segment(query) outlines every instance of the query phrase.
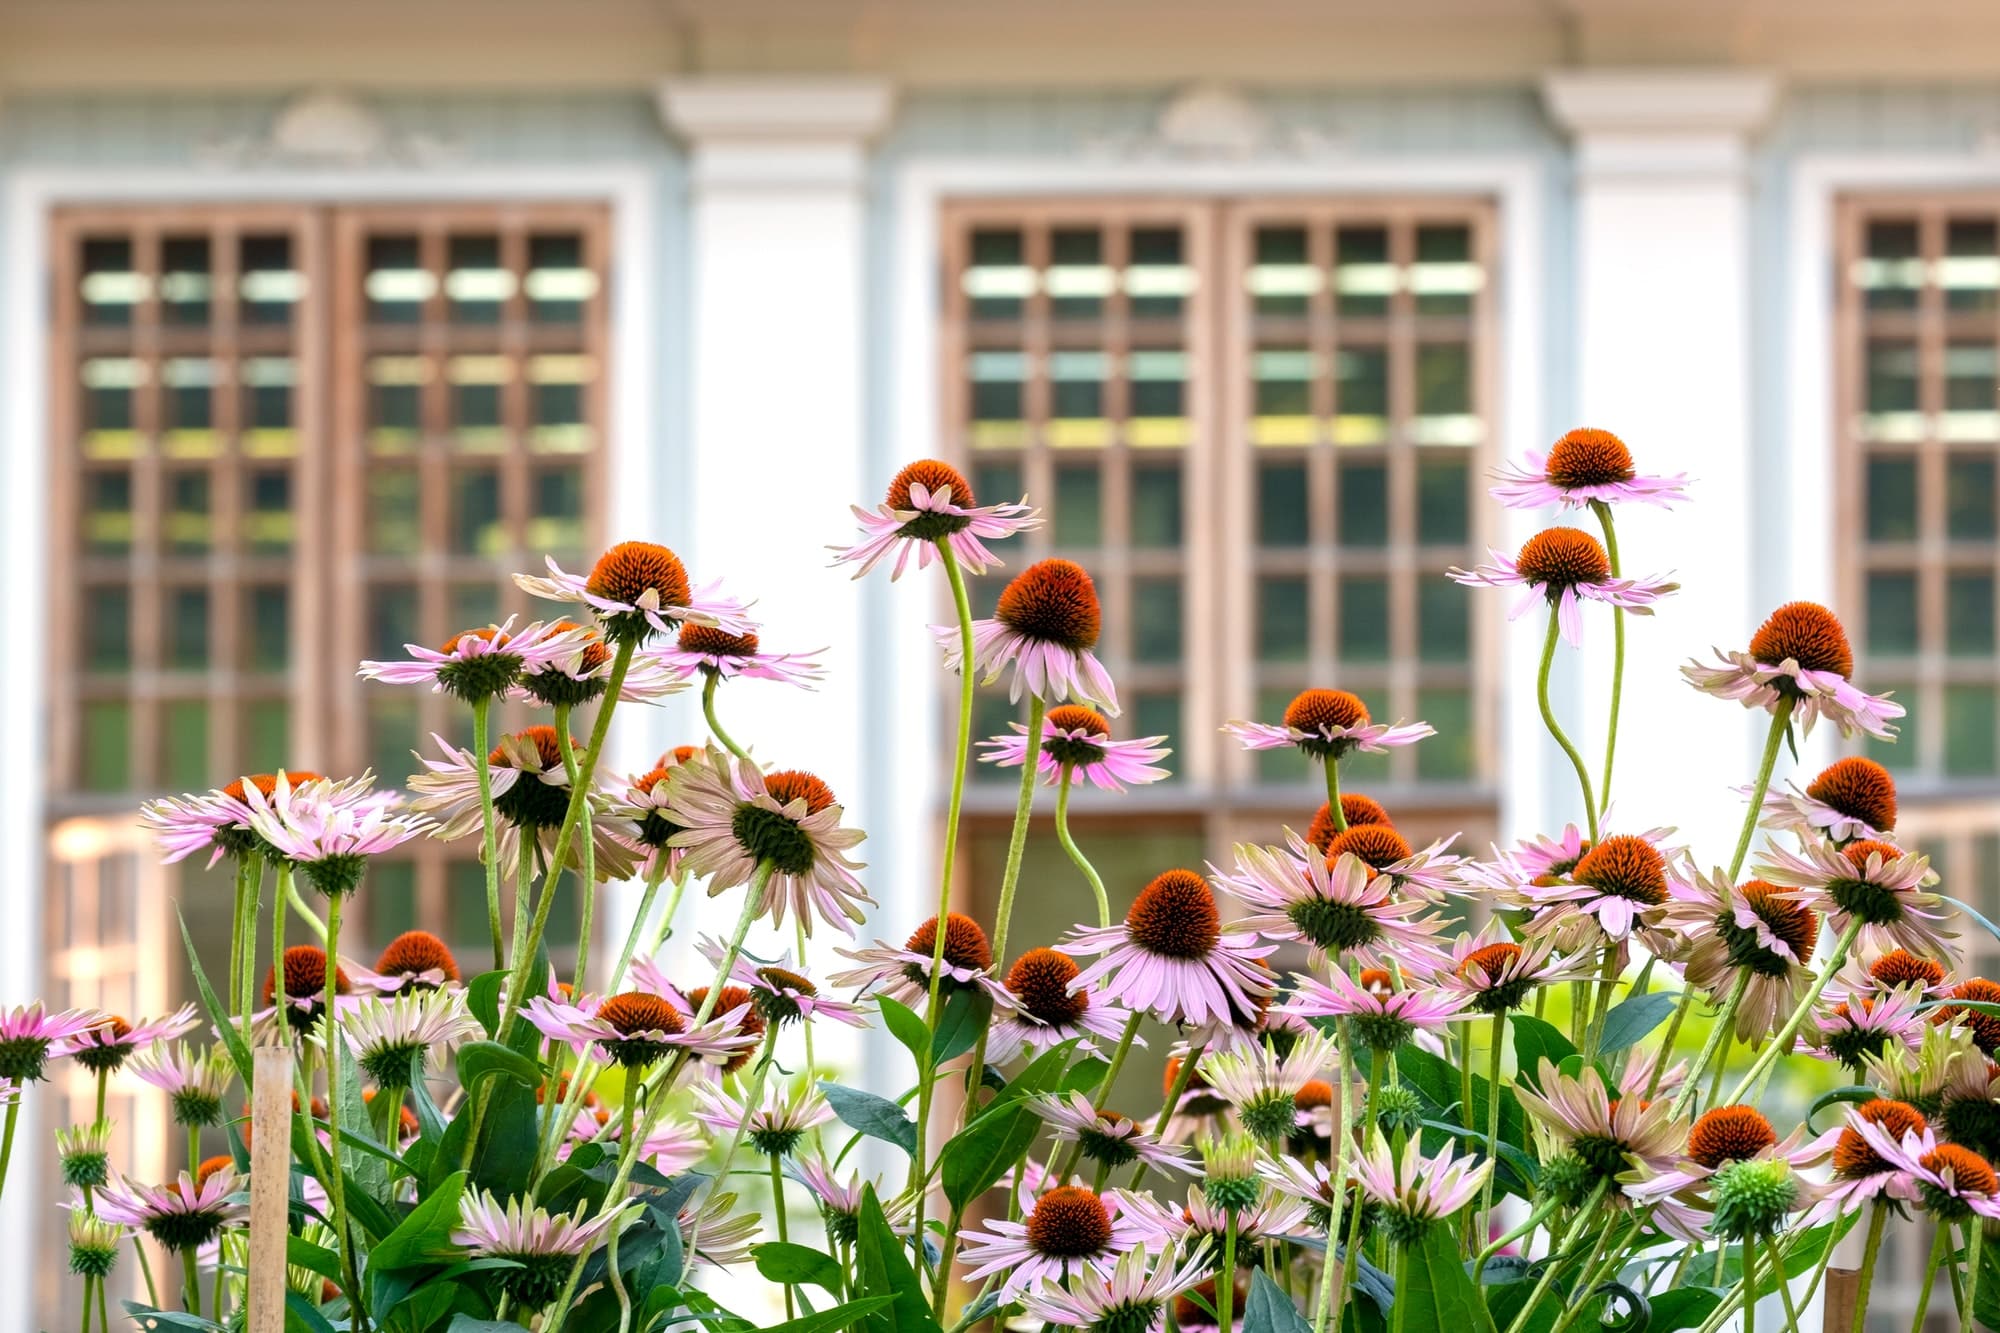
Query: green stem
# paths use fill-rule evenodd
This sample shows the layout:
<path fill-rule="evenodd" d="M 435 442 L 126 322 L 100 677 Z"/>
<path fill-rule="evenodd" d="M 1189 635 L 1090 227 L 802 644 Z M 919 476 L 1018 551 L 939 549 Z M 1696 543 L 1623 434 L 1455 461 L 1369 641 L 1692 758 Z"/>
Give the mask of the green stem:
<path fill-rule="evenodd" d="M 21 1097 L 18 1092 L 8 1105 L 5 1116 L 4 1129 L 0 1129 L 0 1197 L 4 1197 L 4 1189 L 17 1128 Z"/>
<path fill-rule="evenodd" d="M 1337 1064 L 1335 1090 L 1335 1118 L 1333 1126 L 1333 1164 L 1329 1178 L 1334 1183 L 1329 1212 L 1326 1246 L 1322 1256 L 1319 1297 L 1313 1324 L 1313 1333 L 1325 1333 L 1331 1313 L 1336 1333 L 1345 1306 L 1336 1307 L 1332 1297 L 1334 1286 L 1347 1287 L 1349 1273 L 1355 1267 L 1356 1253 L 1351 1242 L 1338 1275 L 1334 1272 L 1335 1239 L 1339 1234 L 1346 1197 L 1347 1164 L 1352 1137 L 1349 1125 L 1349 1100 L 1353 1074 L 1351 1035 L 1346 1018 L 1340 1018 L 1336 1027 Z"/>
<path fill-rule="evenodd" d="M 1164 1137 L 1167 1126 L 1192 1080 L 1197 1062 L 1205 1051 L 1207 1042 L 1191 1046 L 1183 1060 L 1152 1131 L 1156 1138 Z M 1142 1161 L 1136 1168 L 1127 1187 L 1128 1191 L 1136 1191 L 1148 1172 L 1147 1164 Z"/>
<path fill-rule="evenodd" d="M 1609 808 L 1621 704 L 1626 648 L 1626 613 L 1623 607 L 1614 607 L 1614 656 L 1605 753 L 1598 806 L 1600 810 Z M 1591 506 L 1599 520 L 1603 532 L 1611 577 L 1617 578 L 1622 570 L 1611 506 L 1602 501 L 1592 501 Z"/>
<path fill-rule="evenodd" d="M 200 1287 L 196 1251 L 194 1246 L 185 1246 L 180 1251 L 183 1268 L 183 1298 L 184 1308 L 188 1313 L 200 1317 L 201 1311 Z"/>
<path fill-rule="evenodd" d="M 261 917 L 263 858 L 253 851 L 242 858 L 249 867 L 243 970 L 239 989 L 235 998 L 243 1042 L 247 1049 L 253 1044 L 253 1027 L 252 1016 L 256 1007 L 255 996 L 256 929 Z"/>
<path fill-rule="evenodd" d="M 1654 1067 L 1644 1096 L 1649 1099 L 1657 1094 L 1660 1083 L 1669 1064 L 1679 1034 L 1693 1002 L 1695 991 L 1693 987 L 1684 986 L 1664 1039 L 1659 1048 Z"/>
<path fill-rule="evenodd" d="M 1587 1064 L 1595 1061 L 1604 1023 L 1610 1007 L 1610 997 L 1617 984 L 1619 969 L 1619 950 L 1617 944 L 1606 944 L 1603 948 L 1599 979 L 1592 997 L 1589 1019 L 1586 1025 L 1583 1055 Z"/>
<path fill-rule="evenodd" d="M 278 1034 L 276 1040 L 283 1042 L 288 1034 L 287 995 L 284 984 L 284 971 L 286 904 L 292 873 L 289 862 L 280 857 L 275 864 L 272 922 L 272 990 Z"/>
<path fill-rule="evenodd" d="M 1937 1273 L 1949 1248 L 1948 1225 L 1940 1221 L 1937 1225 L 1924 1277 L 1920 1287 L 1911 1327 L 1911 1333 L 1922 1333 L 1926 1315 Z"/>
<path fill-rule="evenodd" d="M 1133 1044 L 1143 1015 L 1135 1012 L 1129 1017 L 1105 1074 L 1095 1087 L 1097 1104 L 1103 1105 L 1114 1093 L 1116 1082 Z M 1083 1147 L 1080 1140 L 1073 1144 L 1065 1162 L 1055 1175 L 1058 1181 L 1065 1180 L 1077 1167 Z"/>
<path fill-rule="evenodd" d="M 1706 1109 L 1712 1109 L 1721 1104 L 1717 1100 L 1734 1040 L 1734 1021 L 1721 1029 L 1721 1041 L 1715 1058 L 1706 1105 Z"/>
<path fill-rule="evenodd" d="M 1032 807 L 1037 768 L 1035 764 L 1024 764 L 1002 880 L 992 948 L 996 968 L 1005 968 L 1006 948 L 1015 894 L 1019 880 L 1024 850 L 1032 814 Z M 1039 696 L 1030 694 L 1027 734 L 1031 737 L 1040 737 L 1046 710 L 1045 701 Z"/>
<path fill-rule="evenodd" d="M 1322 760 L 1330 820 L 1336 835 L 1346 831 L 1347 827 L 1341 796 L 1337 757 L 1329 755 Z"/>
<path fill-rule="evenodd" d="M 1782 694 L 1773 713 L 1748 809 L 1730 865 L 1730 881 L 1732 889 L 1746 858 L 1761 816 L 1762 808 L 1775 765 L 1781 740 L 1787 733 L 1795 702 L 1790 695 Z"/>
<path fill-rule="evenodd" d="M 712 670 L 704 670 L 706 678 L 702 694 L 702 706 L 705 719 L 712 734 L 738 759 L 748 759 L 748 754 L 720 725 L 714 706 L 714 699 L 721 677 L 719 672 Z"/>
<path fill-rule="evenodd" d="M 148 1304 L 155 1308 L 159 1308 L 159 1299 L 154 1279 L 141 1237 L 136 1232 L 131 1237 L 134 1250 L 144 1280 L 148 1297 Z"/>
<path fill-rule="evenodd" d="M 325 925 L 303 899 L 297 887 L 296 880 L 289 878 L 285 881 L 285 902 L 320 942 L 323 948 L 326 944 L 327 934 Z M 281 906 L 275 910 L 283 911 Z"/>
<path fill-rule="evenodd" d="M 345 895 L 337 893 L 327 897 L 327 957 L 322 1021 L 325 1025 L 325 1048 L 329 1142 L 327 1146 L 329 1189 L 335 1213 L 335 1232 L 346 1270 L 350 1300 L 358 1323 L 361 1317 L 362 1290 L 359 1280 L 360 1265 L 355 1250 L 355 1239 L 346 1205 L 341 1135 L 341 1069 L 343 1041 L 337 1020 L 335 1005 L 339 975 L 337 960 Z"/>
<path fill-rule="evenodd" d="M 1565 1265 L 1563 1255 L 1573 1247 L 1606 1192 L 1609 1182 L 1600 1180 L 1579 1210 L 1561 1241 L 1553 1245 L 1540 1278 L 1525 1304 L 1510 1323 L 1506 1333 L 1521 1333 L 1533 1312 L 1552 1284 L 1557 1273 Z"/>
<path fill-rule="evenodd" d="M 567 863 L 569 849 L 582 818 L 583 808 L 587 804 L 596 767 L 602 756 L 610 722 L 637 643 L 628 637 L 619 643 L 607 689 L 600 704 L 577 780 L 572 784 L 569 807 L 547 864 L 544 886 L 524 948 L 517 945 L 518 961 L 508 989 L 506 1007 L 496 1035 L 503 1043 L 507 1040 L 521 1005 L 525 1002 L 526 981 L 555 898 L 554 887 Z"/>
<path fill-rule="evenodd" d="M 1879 1198 L 1871 1205 L 1871 1213 L 1862 1263 L 1858 1276 L 1855 1309 L 1850 1333 L 1863 1333 L 1868 1309 L 1875 1268 L 1883 1238 L 1887 1219 L 1887 1210 Z M 1828 1333 L 1839 1333 L 1838 1329 Z"/>
<path fill-rule="evenodd" d="M 86 1276 L 84 1283 L 82 1314 L 79 1333 L 89 1333 L 93 1294 L 96 1288 L 96 1280 Z"/>
<path fill-rule="evenodd" d="M 595 844 L 592 812 L 587 801 L 581 813 L 583 872 L 580 888 L 581 908 L 577 949 L 573 971 L 574 983 L 579 995 L 586 989 L 587 967 L 594 924 L 594 902 L 598 886 L 595 870 Z M 568 726 L 558 726 L 556 732 L 567 779 L 574 786 L 579 781 L 580 771 Z"/>
<path fill-rule="evenodd" d="M 1830 957 L 1784 1026 L 1766 1046 L 1730 1096 L 1728 1104 L 1739 1104 L 1757 1086 L 1782 1053 L 1789 1051 L 1800 1028 L 1831 978 L 1844 963 L 1864 923 L 1860 916 L 1854 916 L 1841 934 Z"/>
<path fill-rule="evenodd" d="M 1688 1073 L 1686 1081 L 1672 1104 L 1670 1118 L 1678 1118 L 1694 1097 L 1702 1074 L 1714 1058 L 1726 1035 L 1733 1031 L 1734 1021 L 1752 975 L 1748 968 L 1740 969 L 1729 996 L 1716 1020 L 1700 1053 Z M 1662 1067 L 1668 1062 L 1671 1053 L 1663 1050 L 1661 1056 Z"/>
<path fill-rule="evenodd" d="M 1224 1331 L 1233 1329 L 1232 1311 L 1236 1269 L 1235 1257 L 1237 1238 L 1237 1212 L 1232 1208 L 1227 1214 L 1221 1262 L 1215 1287 L 1218 1329 Z M 1399 1323 L 1392 1333 L 1403 1333 Z"/>
<path fill-rule="evenodd" d="M 473 718 L 473 747 L 482 815 L 482 855 L 488 915 L 495 971 L 505 966 L 505 958 L 500 901 L 496 814 L 491 789 L 489 742 L 489 699 L 482 698 L 472 704 Z"/>
<path fill-rule="evenodd" d="M 1396 1294 L 1391 1307 L 1392 1326 L 1391 1333 L 1404 1333 L 1407 1310 L 1412 1301 L 1406 1298 L 1410 1292 L 1409 1281 L 1409 1244 L 1398 1243 L 1397 1248 L 1395 1272 Z"/>
<path fill-rule="evenodd" d="M 1069 831 L 1067 815 L 1074 768 L 1070 763 L 1063 763 L 1061 769 L 1055 807 L 1055 830 L 1058 841 L 1071 860 L 1083 875 L 1093 892 L 1098 910 L 1100 929 L 1108 927 L 1111 919 L 1107 892 L 1101 877 L 1089 860 L 1079 850 Z M 1037 756 L 1030 754 L 1029 761 L 1034 762 Z"/>
<path fill-rule="evenodd" d="M 933 955 L 927 991 L 926 1020 L 934 1032 L 940 1017 L 939 1001 L 958 838 L 971 739 L 975 678 L 972 665 L 974 654 L 971 610 L 963 574 L 949 541 L 935 542 L 953 597 L 960 637 L 961 665 L 956 740 L 941 859 Z M 934 1062 L 924 1061 L 918 1071 L 918 1112 L 916 1142 L 907 1187 L 914 1192 L 914 1235 L 923 1235 L 927 1200 L 929 1123 L 933 1107 L 937 1072 Z M 933 1292 L 941 1303 L 945 1284 L 941 1276 Z"/>
<path fill-rule="evenodd" d="M 1549 680 L 1560 629 L 1557 607 L 1552 605 L 1537 680 L 1537 695 L 1541 715 L 1546 727 L 1573 765 L 1580 784 L 1590 839 L 1594 846 L 1599 837 L 1597 812 L 1593 797 L 1592 786 L 1585 762 L 1556 719 L 1550 702 Z"/>
<path fill-rule="evenodd" d="M 784 1187 L 780 1155 L 772 1153 L 769 1157 L 769 1169 L 774 1200 L 774 1209 L 777 1235 L 780 1245 L 789 1244 Z M 796 1317 L 794 1285 L 788 1282 L 784 1284 L 784 1290 L 787 1319 Z"/>
<path fill-rule="evenodd" d="M 1755 1278 L 1757 1266 L 1753 1250 L 1747 1244 L 1742 1251 L 1742 1333 L 1755 1333 L 1755 1312 L 1757 1299 Z"/>
<path fill-rule="evenodd" d="M 1474 1284 L 1479 1285 L 1485 1265 L 1505 1246 L 1530 1234 L 1559 1206 L 1559 1199 L 1552 1194 L 1538 1204 L 1528 1217 L 1513 1229 L 1487 1244 L 1479 1251 L 1472 1273 Z"/>
<path fill-rule="evenodd" d="M 621 1333 L 629 1327 L 631 1312 L 631 1300 L 619 1270 L 618 1253 L 619 1231 L 615 1228 L 607 1243 L 607 1276 L 618 1302 L 620 1315 L 618 1327 Z M 622 1101 L 621 1134 L 621 1150 L 630 1149 L 635 1142 L 637 1100 L 644 1080 L 637 1077 L 627 1077 Z"/>
<path fill-rule="evenodd" d="M 1798 1312 L 1793 1303 L 1781 1256 L 1774 1237 L 1766 1236 L 1765 1241 L 1771 1260 L 1774 1282 L 1787 1318 L 1787 1333 L 1795 1333 L 1800 1327 Z M 1824 1248 L 1830 1251 L 1833 1247 L 1830 1241 Z"/>
<path fill-rule="evenodd" d="M 607 993 L 616 993 L 635 952 L 638 939 L 643 929 L 661 885 L 669 859 L 665 848 L 656 852 L 656 865 L 643 886 L 642 896 L 613 970 L 607 984 Z M 676 882 L 678 888 L 684 880 Z"/>
<path fill-rule="evenodd" d="M 1478 1216 L 1477 1236 L 1483 1246 L 1490 1230 L 1493 1185 L 1498 1163 L 1497 1153 L 1501 1104 L 1500 1087 L 1506 1020 L 1506 1014 L 1504 1010 L 1492 1014 L 1488 1075 L 1487 1158 L 1493 1166 L 1482 1187 Z"/>
<path fill-rule="evenodd" d="M 244 968 L 244 947 L 246 935 L 245 918 L 246 881 L 249 858 L 245 855 L 234 859 L 234 894 L 231 925 L 231 945 L 229 979 L 229 996 L 232 1006 L 238 1003 L 242 994 L 242 980 Z"/>

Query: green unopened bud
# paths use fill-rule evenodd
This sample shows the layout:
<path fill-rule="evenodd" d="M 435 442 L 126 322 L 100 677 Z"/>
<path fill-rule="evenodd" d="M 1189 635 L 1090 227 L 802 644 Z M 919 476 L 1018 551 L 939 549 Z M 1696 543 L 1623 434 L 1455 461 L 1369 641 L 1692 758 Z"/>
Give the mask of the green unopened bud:
<path fill-rule="evenodd" d="M 1205 1136 L 1199 1142 L 1206 1172 L 1202 1188 L 1208 1201 L 1217 1207 L 1236 1212 L 1254 1205 L 1261 1193 L 1261 1185 L 1255 1173 L 1256 1145 L 1252 1137 L 1240 1132 L 1232 1132 L 1220 1138 Z"/>
<path fill-rule="evenodd" d="M 108 1178 L 108 1147 L 112 1127 L 110 1121 L 100 1121 L 92 1125 L 72 1127 L 57 1132 L 56 1137 L 62 1179 L 67 1186 L 80 1189 L 93 1189 L 104 1185 Z"/>
<path fill-rule="evenodd" d="M 1728 1163 L 1710 1179 L 1714 1208 L 1711 1226 L 1716 1233 L 1738 1240 L 1769 1237 L 1781 1229 L 1790 1213 L 1796 1208 L 1800 1194 L 1800 1184 L 1789 1163 L 1781 1158 L 1755 1158 Z"/>
<path fill-rule="evenodd" d="M 87 1278 L 104 1278 L 114 1269 L 124 1228 L 94 1216 L 77 1206 L 70 1213 L 68 1230 L 70 1245 L 69 1267 L 72 1272 Z"/>
<path fill-rule="evenodd" d="M 1375 1089 L 1375 1117 L 1378 1128 L 1386 1135 L 1393 1135 L 1399 1131 L 1406 1137 L 1415 1136 L 1421 1129 L 1424 1116 L 1421 1099 L 1414 1089 L 1402 1084 L 1391 1084 Z"/>
<path fill-rule="evenodd" d="M 1597 1172 L 1580 1158 L 1572 1154 L 1567 1154 L 1549 1162 L 1544 1166 L 1541 1177 L 1541 1186 L 1564 1207 L 1574 1207 L 1586 1199 L 1599 1179 Z"/>

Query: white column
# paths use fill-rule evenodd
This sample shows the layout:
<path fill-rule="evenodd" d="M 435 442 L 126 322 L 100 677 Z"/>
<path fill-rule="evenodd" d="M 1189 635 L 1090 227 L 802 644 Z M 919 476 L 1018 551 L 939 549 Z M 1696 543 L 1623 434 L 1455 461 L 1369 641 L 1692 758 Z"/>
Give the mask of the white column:
<path fill-rule="evenodd" d="M 1681 681 L 1678 664 L 1715 646 L 1743 646 L 1767 608 L 1751 605 L 1751 466 L 1749 140 L 1768 118 L 1777 95 L 1774 78 L 1758 71 L 1561 71 L 1544 80 L 1546 106 L 1575 140 L 1579 424 L 1609 428 L 1627 441 L 1641 470 L 1689 473 L 1693 502 L 1669 513 L 1625 506 L 1618 513 L 1625 573 L 1674 573 L 1684 587 L 1652 617 L 1629 617 L 1625 693 L 1613 795 L 1616 831 L 1673 823 L 1704 864 L 1729 858 L 1745 807 L 1730 787 L 1749 781 L 1758 728 L 1737 704 L 1702 696 Z M 1589 717 L 1576 737 L 1594 771 L 1602 762 L 1612 637 L 1606 616 L 1589 618 L 1583 697 L 1558 704 L 1566 717 Z M 1595 530 L 1588 516 L 1565 520 Z"/>
<path fill-rule="evenodd" d="M 777 650 L 827 649 L 828 680 L 813 694 L 779 683 L 748 681 L 724 685 L 718 703 L 722 725 L 768 767 L 799 767 L 819 774 L 850 807 L 862 783 L 862 603 L 850 570 L 830 568 L 827 544 L 851 540 L 850 503 L 876 499 L 883 480 L 863 476 L 866 145 L 888 123 L 894 96 L 887 84 L 865 80 L 667 79 L 658 90 L 661 118 L 690 150 L 690 301 L 692 530 L 686 554 L 695 581 L 724 578 L 730 593 L 752 600 L 765 645 Z M 704 911 L 695 917 L 702 929 L 725 934 L 730 923 Z"/>

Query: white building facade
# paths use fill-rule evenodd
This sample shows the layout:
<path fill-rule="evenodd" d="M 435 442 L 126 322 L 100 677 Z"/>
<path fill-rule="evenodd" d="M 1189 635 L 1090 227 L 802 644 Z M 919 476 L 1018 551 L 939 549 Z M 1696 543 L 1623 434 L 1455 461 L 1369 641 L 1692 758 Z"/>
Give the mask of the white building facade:
<path fill-rule="evenodd" d="M 724 709 L 760 754 L 821 772 L 865 829 L 880 935 L 901 937 L 932 909 L 950 713 L 928 625 L 949 607 L 930 576 L 852 581 L 826 559 L 904 461 L 935 455 L 963 467 L 985 499 L 1028 491 L 1050 522 L 1008 557 L 1073 556 L 1098 578 L 1130 733 L 1170 735 L 1177 780 L 1117 799 L 1077 799 L 1078 832 L 1125 883 L 1307 819 L 1320 798 L 1304 770 L 1238 753 L 1215 730 L 1319 683 L 1358 689 L 1381 717 L 1427 717 L 1444 735 L 1368 775 L 1365 786 L 1417 833 L 1464 831 L 1473 844 L 1561 827 L 1577 801 L 1533 703 L 1540 633 L 1441 572 L 1515 546 L 1549 516 L 1506 514 L 1484 495 L 1490 469 L 1583 423 L 1618 431 L 1647 469 L 1693 476 L 1693 506 L 1625 521 L 1627 571 L 1675 571 L 1683 593 L 1632 626 L 1615 809 L 1621 822 L 1678 825 L 1702 855 L 1732 837 L 1760 731 L 1679 681 L 1681 660 L 1741 643 L 1774 605 L 1809 597 L 1843 613 L 1867 684 L 1905 700 L 1904 827 L 1982 909 L 2000 905 L 2000 14 L 1972 4 L 1413 3 L 1012 5 L 1001 11 L 948 3 L 458 5 L 16 4 L 0 15 L 0 531 L 16 650 L 0 656 L 0 694 L 19 711 L 0 735 L 0 998 L 156 1012 L 184 992 L 174 911 L 213 924 L 214 882 L 156 868 L 130 820 L 139 798 L 279 766 L 407 774 L 412 745 L 463 720 L 351 680 L 352 662 L 526 608 L 505 579 L 552 549 L 573 569 L 609 539 L 653 538 L 755 603 L 769 644 L 830 650 L 817 694 L 744 686 Z M 437 848 L 378 876 L 369 941 L 414 924 L 477 941 L 461 858 Z M 1559 666 L 1559 706 L 1585 754 L 1602 753 L 1608 633 Z M 990 888 L 1012 792 L 974 783 L 964 871 L 972 903 Z M 620 718 L 619 769 L 698 736 L 698 712 L 675 703 Z M 56 1256 L 46 1173 L 0 1204 L 0 1246 Z M 61 1102 L 31 1097 L 23 1151 L 41 1156 Z M 132 1096 L 122 1110 L 135 1146 L 159 1140 L 159 1110 Z M 1074 916 L 1053 864 L 1036 907 Z M 1814 734 L 1801 768 L 1839 753 L 1837 737 Z M 995 691 L 980 710 L 984 735 L 1010 715 Z M 39 1326 L 8 1298 L 0 1330 Z"/>

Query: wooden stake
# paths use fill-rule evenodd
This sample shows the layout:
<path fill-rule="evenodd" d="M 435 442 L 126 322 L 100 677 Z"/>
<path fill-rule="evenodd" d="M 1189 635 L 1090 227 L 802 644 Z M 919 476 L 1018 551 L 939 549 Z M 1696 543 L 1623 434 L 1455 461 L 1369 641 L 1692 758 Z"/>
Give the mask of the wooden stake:
<path fill-rule="evenodd" d="M 1821 1328 L 1824 1333 L 1848 1333 L 1852 1326 L 1859 1292 L 1859 1270 L 1829 1266 L 1824 1275 L 1825 1285 Z"/>
<path fill-rule="evenodd" d="M 289 1044 L 255 1047 L 252 1111 L 247 1333 L 284 1333 L 287 1274 L 288 1214 L 293 1083 L 292 1066 L 293 1054 Z"/>

